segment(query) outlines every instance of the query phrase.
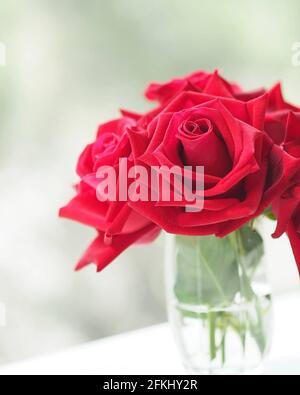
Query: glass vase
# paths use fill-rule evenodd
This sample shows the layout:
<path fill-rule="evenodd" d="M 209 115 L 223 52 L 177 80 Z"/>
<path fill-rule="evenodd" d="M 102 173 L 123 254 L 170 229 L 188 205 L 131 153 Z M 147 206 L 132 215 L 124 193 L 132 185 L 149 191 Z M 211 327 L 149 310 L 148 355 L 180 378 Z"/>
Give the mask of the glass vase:
<path fill-rule="evenodd" d="M 185 367 L 191 373 L 203 375 L 207 374 L 216 375 L 233 375 L 246 374 L 260 368 L 263 361 L 270 349 L 272 334 L 272 301 L 270 288 L 267 279 L 264 261 L 265 253 L 263 238 L 252 225 L 248 225 L 224 238 L 218 238 L 214 236 L 199 237 L 167 235 L 166 262 L 166 273 L 169 317 L 182 358 Z"/>

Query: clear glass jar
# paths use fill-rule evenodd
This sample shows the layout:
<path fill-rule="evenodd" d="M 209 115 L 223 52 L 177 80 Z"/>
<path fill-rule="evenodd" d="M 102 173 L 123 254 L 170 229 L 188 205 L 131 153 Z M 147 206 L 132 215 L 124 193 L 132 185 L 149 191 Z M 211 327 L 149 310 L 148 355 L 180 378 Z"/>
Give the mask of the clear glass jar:
<path fill-rule="evenodd" d="M 264 260 L 264 242 L 259 232 L 248 225 L 224 238 L 218 238 L 213 236 L 205 237 L 179 236 L 167 235 L 166 258 L 166 274 L 169 317 L 185 367 L 189 372 L 197 374 L 214 374 L 218 375 L 229 374 L 243 374 L 259 368 L 269 351 L 272 337 L 272 302 L 270 286 L 267 281 Z"/>

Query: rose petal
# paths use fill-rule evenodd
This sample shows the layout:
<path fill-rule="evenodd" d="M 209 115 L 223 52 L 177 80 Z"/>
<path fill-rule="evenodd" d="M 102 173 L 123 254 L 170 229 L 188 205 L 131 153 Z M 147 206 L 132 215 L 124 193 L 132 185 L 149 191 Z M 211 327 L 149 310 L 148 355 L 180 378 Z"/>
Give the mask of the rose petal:
<path fill-rule="evenodd" d="M 121 235 L 113 237 L 111 244 L 105 242 L 105 233 L 99 233 L 99 235 L 90 246 L 78 264 L 75 270 L 80 270 L 92 263 L 96 264 L 98 273 L 104 269 L 123 252 L 131 245 L 143 240 L 153 240 L 153 238 L 158 236 L 159 231 L 155 225 L 150 225 L 145 228 L 135 233 L 127 235 Z"/>

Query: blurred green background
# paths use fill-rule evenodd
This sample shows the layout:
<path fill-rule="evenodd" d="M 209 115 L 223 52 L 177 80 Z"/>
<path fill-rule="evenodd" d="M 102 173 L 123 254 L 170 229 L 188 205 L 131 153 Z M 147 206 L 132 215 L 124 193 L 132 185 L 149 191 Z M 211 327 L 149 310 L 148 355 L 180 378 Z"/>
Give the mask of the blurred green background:
<path fill-rule="evenodd" d="M 238 81 L 247 88 L 272 85 L 279 80 L 283 82 L 288 99 L 300 103 L 300 69 L 292 65 L 292 44 L 300 41 L 299 15 L 300 5 L 299 0 L 185 0 L 19 0 L 0 0 L 0 41 L 6 45 L 6 67 L 0 66 L 0 228 L 0 301 L 6 304 L 7 326 L 0 329 L 0 362 L 7 362 L 50 352 L 76 344 L 166 320 L 163 284 L 163 239 L 150 246 L 131 249 L 100 275 L 95 275 L 93 266 L 78 274 L 73 273 L 73 266 L 94 235 L 93 231 L 76 224 L 58 220 L 56 210 L 73 195 L 71 186 L 76 180 L 74 169 L 77 157 L 85 145 L 93 138 L 98 124 L 116 116 L 119 107 L 142 111 L 150 108 L 141 95 L 151 80 L 165 80 L 201 69 L 211 70 L 218 68 L 229 79 Z M 296 271 L 285 239 L 272 245 L 273 260 L 271 269 L 273 285 L 278 292 L 288 289 L 298 283 Z"/>

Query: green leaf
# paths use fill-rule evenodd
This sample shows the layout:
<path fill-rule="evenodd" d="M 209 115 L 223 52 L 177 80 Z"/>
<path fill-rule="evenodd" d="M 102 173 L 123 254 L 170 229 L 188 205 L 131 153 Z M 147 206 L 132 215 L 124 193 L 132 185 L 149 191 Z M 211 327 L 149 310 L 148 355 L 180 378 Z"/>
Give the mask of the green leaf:
<path fill-rule="evenodd" d="M 236 253 L 229 238 L 216 238 L 215 236 L 201 237 L 192 237 L 176 236 L 177 278 L 175 292 L 178 299 L 182 304 L 203 305 L 211 306 L 211 307 L 228 305 L 232 302 L 235 296 L 240 289 L 240 280 L 238 266 L 236 260 Z"/>
<path fill-rule="evenodd" d="M 197 319 L 206 320 L 209 328 L 211 360 L 214 360 L 219 349 L 215 340 L 217 331 L 222 331 L 223 341 L 220 347 L 225 360 L 225 344 L 227 331 L 231 326 L 240 336 L 244 344 L 247 328 L 244 321 L 241 323 L 234 314 L 221 312 L 223 307 L 231 306 L 238 294 L 242 295 L 246 301 L 253 304 L 254 310 L 248 313 L 248 320 L 249 329 L 261 352 L 265 351 L 267 344 L 263 322 L 263 313 L 260 306 L 260 302 L 252 287 L 252 280 L 258 265 L 264 253 L 263 239 L 251 226 L 246 226 L 224 238 L 218 238 L 214 236 L 202 237 L 192 237 L 176 236 L 176 252 L 177 275 L 175 289 L 175 293 L 179 303 L 184 306 L 178 306 L 182 315 Z M 185 309 L 184 305 L 208 306 L 208 313 L 198 313 Z"/>
<path fill-rule="evenodd" d="M 271 207 L 267 209 L 264 214 L 266 217 L 273 221 L 276 221 L 277 220 L 275 214 L 273 212 Z"/>
<path fill-rule="evenodd" d="M 238 230 L 242 246 L 242 251 L 240 251 L 240 258 L 248 275 L 250 270 L 252 275 L 253 275 L 264 254 L 264 243 L 262 238 L 258 232 L 254 229 L 250 228 L 248 225 Z M 250 275 L 250 281 L 252 280 Z"/>

